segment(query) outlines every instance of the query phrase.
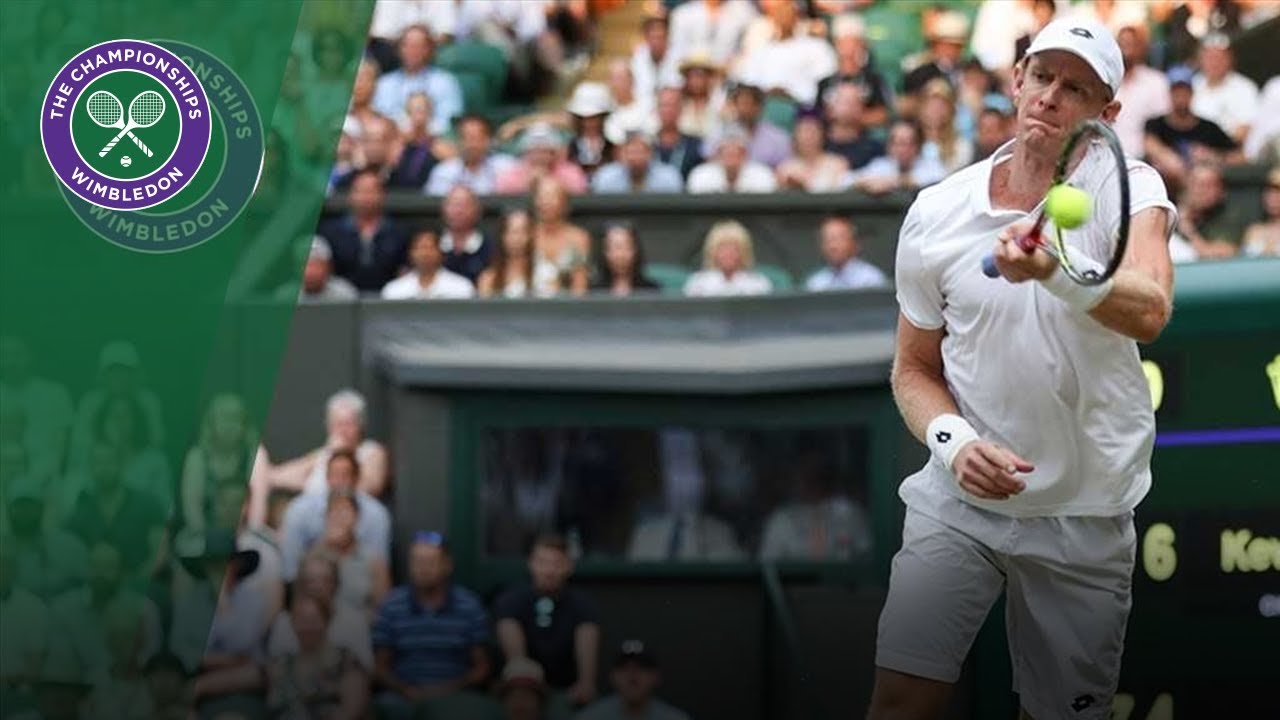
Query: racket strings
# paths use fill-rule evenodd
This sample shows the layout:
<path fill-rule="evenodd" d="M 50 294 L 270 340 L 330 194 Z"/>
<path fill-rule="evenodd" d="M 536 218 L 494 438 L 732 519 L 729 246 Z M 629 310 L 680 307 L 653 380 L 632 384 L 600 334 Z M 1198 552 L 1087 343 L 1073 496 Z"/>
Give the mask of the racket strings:
<path fill-rule="evenodd" d="M 162 97 L 154 91 L 146 91 L 134 99 L 130 105 L 130 120 L 136 125 L 144 127 L 154 124 L 164 112 L 164 102 Z"/>
<path fill-rule="evenodd" d="M 118 99 L 109 93 L 99 92 L 94 94 L 87 100 L 87 109 L 91 118 L 100 125 L 108 126 L 118 124 L 123 116 L 123 109 Z"/>

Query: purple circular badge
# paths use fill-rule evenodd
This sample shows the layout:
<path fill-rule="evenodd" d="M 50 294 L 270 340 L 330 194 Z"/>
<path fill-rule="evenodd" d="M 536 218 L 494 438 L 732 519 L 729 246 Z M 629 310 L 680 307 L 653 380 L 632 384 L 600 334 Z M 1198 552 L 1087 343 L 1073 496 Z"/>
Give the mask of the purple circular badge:
<path fill-rule="evenodd" d="M 50 85 L 41 108 L 41 138 L 46 156 L 58 179 L 76 195 L 97 206 L 120 211 L 138 210 L 158 205 L 178 194 L 195 176 L 208 151 L 211 133 L 211 113 L 207 96 L 195 73 L 174 53 L 156 44 L 123 38 L 86 48 L 64 65 Z M 133 155 L 156 166 L 142 177 L 129 173 Z M 106 168 L 120 166 L 120 177 L 113 177 Z M 92 119 L 75 122 L 77 113 Z M 112 75 L 124 71 L 135 75 Z M 173 126 L 177 121 L 176 142 Z"/>

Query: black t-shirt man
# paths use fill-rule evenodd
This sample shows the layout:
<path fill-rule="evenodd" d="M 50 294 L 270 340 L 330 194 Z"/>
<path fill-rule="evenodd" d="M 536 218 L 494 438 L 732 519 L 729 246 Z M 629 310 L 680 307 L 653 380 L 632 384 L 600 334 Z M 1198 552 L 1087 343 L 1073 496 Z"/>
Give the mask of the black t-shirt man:
<path fill-rule="evenodd" d="M 1186 161 L 1191 160 L 1191 148 L 1197 144 L 1219 151 L 1231 151 L 1236 149 L 1237 143 L 1218 125 L 1212 121 L 1197 117 L 1194 124 L 1184 129 L 1175 128 L 1168 121 L 1166 116 L 1160 116 L 1147 121 L 1144 128 L 1146 133 L 1154 136 L 1163 144 L 1176 152 Z"/>
<path fill-rule="evenodd" d="M 600 623 L 596 606 L 586 594 L 571 587 L 564 587 L 556 597 L 540 594 L 529 584 L 505 592 L 494 605 L 495 621 L 513 620 L 519 624 L 523 632 L 528 656 L 543 666 L 548 686 L 558 690 L 566 689 L 577 683 L 578 677 L 575 655 L 575 634 L 580 626 Z"/>

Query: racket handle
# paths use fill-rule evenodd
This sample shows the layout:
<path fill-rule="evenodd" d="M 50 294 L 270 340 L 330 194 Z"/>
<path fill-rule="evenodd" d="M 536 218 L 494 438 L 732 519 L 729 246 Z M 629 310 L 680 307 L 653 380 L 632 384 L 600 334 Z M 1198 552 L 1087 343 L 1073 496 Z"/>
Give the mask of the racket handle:
<path fill-rule="evenodd" d="M 994 254 L 988 254 L 982 258 L 982 270 L 985 276 L 989 278 L 996 278 L 1000 277 L 1000 272 L 996 264 L 996 259 Z"/>
<path fill-rule="evenodd" d="M 113 138 L 99 153 L 99 157 L 105 157 L 114 147 L 125 134 L 121 133 Z"/>

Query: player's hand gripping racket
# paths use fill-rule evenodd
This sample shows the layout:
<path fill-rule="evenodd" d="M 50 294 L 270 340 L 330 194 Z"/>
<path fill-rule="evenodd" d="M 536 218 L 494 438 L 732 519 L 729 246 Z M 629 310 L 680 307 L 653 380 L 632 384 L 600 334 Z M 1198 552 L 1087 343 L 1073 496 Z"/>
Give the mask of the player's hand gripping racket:
<path fill-rule="evenodd" d="M 1031 253 L 1040 248 L 1055 258 L 1069 279 L 1083 285 L 1098 285 L 1110 279 L 1121 264 L 1127 246 L 1130 210 L 1130 189 L 1124 152 L 1118 138 L 1109 126 L 1097 120 L 1086 120 L 1071 133 L 1058 159 L 1053 178 L 1053 189 L 1064 184 L 1073 155 L 1082 142 L 1100 142 L 1105 144 L 1116 167 L 1116 189 L 1108 183 L 1101 191 L 1118 193 L 1119 222 L 1114 243 L 1105 243 L 1106 249 L 1101 252 L 1088 251 L 1081 247 L 1068 244 L 1063 231 L 1081 224 L 1087 214 L 1087 208 L 1058 208 L 1047 202 L 1031 230 L 1016 241 L 1024 252 Z M 993 253 L 982 258 L 983 273 L 992 278 L 1001 277 Z M 1055 214 L 1052 234 L 1044 231 L 1045 221 L 1051 212 Z"/>
<path fill-rule="evenodd" d="M 126 134 L 150 158 L 154 154 L 132 131 L 138 128 L 152 127 L 163 116 L 165 105 L 162 95 L 153 90 L 148 90 L 141 93 L 132 100 L 129 106 L 128 122 L 125 122 L 123 107 L 118 98 L 106 91 L 96 91 L 87 100 L 87 109 L 90 116 L 100 127 L 119 128 L 120 132 L 100 150 L 99 157 L 105 157 Z"/>

